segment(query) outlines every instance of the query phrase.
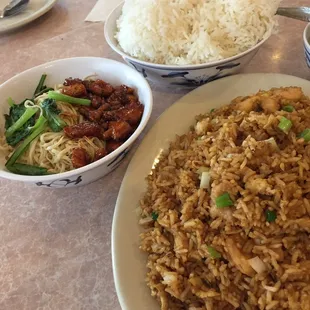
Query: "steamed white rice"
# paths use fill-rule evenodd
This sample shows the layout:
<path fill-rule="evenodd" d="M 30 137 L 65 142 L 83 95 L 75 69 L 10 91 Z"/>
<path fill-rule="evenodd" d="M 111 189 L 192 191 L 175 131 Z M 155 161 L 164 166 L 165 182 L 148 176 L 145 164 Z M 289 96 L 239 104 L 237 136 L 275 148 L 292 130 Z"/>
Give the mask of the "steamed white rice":
<path fill-rule="evenodd" d="M 271 34 L 277 24 L 274 16 L 281 0 L 126 0 L 120 17 L 117 23 L 116 39 L 124 52 L 136 58 L 154 63 L 175 65 L 198 64 L 230 57 L 247 50 Z"/>

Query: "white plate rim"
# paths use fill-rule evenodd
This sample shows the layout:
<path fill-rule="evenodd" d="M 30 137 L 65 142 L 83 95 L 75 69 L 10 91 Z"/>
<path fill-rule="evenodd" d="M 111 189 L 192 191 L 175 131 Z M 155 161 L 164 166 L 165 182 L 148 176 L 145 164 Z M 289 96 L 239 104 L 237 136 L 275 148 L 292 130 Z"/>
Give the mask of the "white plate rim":
<path fill-rule="evenodd" d="M 139 185 L 139 178 L 142 178 L 142 182 L 146 185 L 145 178 L 151 169 L 152 165 L 141 162 L 141 154 L 146 147 L 153 142 L 156 137 L 156 131 L 167 118 L 178 110 L 188 104 L 186 102 L 198 97 L 213 87 L 229 84 L 233 87 L 235 82 L 242 81 L 249 83 L 255 81 L 255 86 L 253 83 L 253 88 L 259 90 L 263 84 L 270 85 L 263 88 L 267 89 L 283 86 L 300 86 L 307 95 L 310 96 L 310 81 L 295 76 L 276 73 L 252 73 L 248 74 L 242 74 L 231 76 L 217 80 L 197 88 L 178 100 L 162 113 L 148 132 L 135 152 L 128 166 L 120 188 L 115 206 L 112 225 L 111 242 L 112 266 L 115 287 L 119 302 L 123 310 L 144 310 L 144 308 L 138 308 L 132 305 L 132 299 L 128 293 L 134 286 L 131 287 L 124 285 L 124 276 L 121 275 L 127 272 L 120 271 L 120 262 L 129 259 L 128 252 L 124 253 L 124 245 L 131 248 L 134 244 L 126 244 L 129 235 L 127 227 L 122 226 L 126 217 L 122 211 L 134 213 L 134 209 L 138 206 L 139 197 L 135 196 L 136 202 L 136 206 L 130 206 L 130 199 L 124 195 L 129 192 L 136 193 L 132 184 Z M 170 131 L 172 131 L 173 126 L 160 136 L 160 147 L 157 151 L 167 147 L 166 143 L 174 138 L 168 137 Z M 230 101 L 223 103 L 217 106 L 223 106 L 239 95 L 248 95 L 254 92 L 247 89 L 240 94 L 236 93 L 234 97 L 229 98 Z M 140 176 L 135 173 L 138 167 L 144 166 L 145 174 Z M 153 303 L 148 305 L 148 310 L 159 310 L 160 306 Z M 147 158 L 153 162 L 157 155 L 148 153 L 142 157 Z M 183 125 L 187 127 L 183 132 L 172 133 L 177 134 L 186 133 L 191 124 Z M 143 284 L 148 291 L 149 297 L 156 301 L 151 295 L 146 283 Z M 135 226 L 138 226 L 137 217 L 135 214 Z M 207 107 L 205 113 L 210 110 L 213 106 Z M 132 266 L 125 267 L 133 273 L 135 272 L 129 268 Z M 139 258 L 143 257 L 144 253 L 140 252 Z M 190 123 L 194 124 L 194 117 Z M 140 190 L 140 195 L 145 190 Z M 125 270 L 122 265 L 121 270 Z M 194 115 L 200 114 L 200 111 Z"/>
<path fill-rule="evenodd" d="M 55 5 L 58 0 L 48 0 L 45 5 L 41 7 L 41 8 L 29 15 L 27 15 L 23 18 L 18 20 L 14 23 L 7 26 L 1 26 L 1 19 L 0 22 L 0 33 L 4 33 L 15 29 L 25 25 L 29 23 L 38 18 L 46 13 Z"/>

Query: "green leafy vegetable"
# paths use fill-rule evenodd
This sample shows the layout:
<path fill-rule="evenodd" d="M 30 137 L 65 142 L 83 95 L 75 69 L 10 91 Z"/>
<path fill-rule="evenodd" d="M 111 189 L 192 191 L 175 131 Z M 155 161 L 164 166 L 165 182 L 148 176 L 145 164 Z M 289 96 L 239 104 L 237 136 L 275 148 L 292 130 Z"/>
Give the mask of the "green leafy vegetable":
<path fill-rule="evenodd" d="M 45 175 L 49 174 L 47 169 L 41 167 L 24 164 L 16 163 L 12 164 L 14 165 L 8 166 L 7 165 L 7 169 L 11 172 L 18 174 L 25 175 L 33 175 L 31 176 L 38 175 Z"/>
<path fill-rule="evenodd" d="M 66 102 L 72 104 L 83 105 L 90 106 L 91 102 L 91 100 L 87 99 L 77 98 L 66 95 L 63 94 L 55 91 L 49 91 L 48 94 L 48 98 L 58 101 Z"/>
<path fill-rule="evenodd" d="M 212 246 L 208 246 L 207 248 L 210 255 L 213 259 L 216 259 L 221 258 L 221 254 L 214 248 Z"/>
<path fill-rule="evenodd" d="M 225 193 L 217 197 L 215 203 L 216 201 L 216 207 L 219 208 L 225 208 L 231 206 L 233 206 L 233 202 L 230 197 L 228 193 L 226 191 Z"/>
<path fill-rule="evenodd" d="M 307 142 L 309 142 L 310 140 L 310 129 L 305 129 L 304 131 L 300 133 L 298 137 L 301 138 L 302 138 Z"/>
<path fill-rule="evenodd" d="M 41 77 L 39 82 L 36 88 L 33 96 L 35 97 L 35 96 L 45 88 L 47 87 L 45 85 L 44 87 L 45 80 L 47 76 L 46 74 L 43 74 Z"/>
<path fill-rule="evenodd" d="M 215 110 L 215 108 L 214 108 L 210 110 L 210 113 L 213 113 Z"/>
<path fill-rule="evenodd" d="M 7 139 L 8 138 L 11 137 L 15 132 L 23 127 L 29 120 L 31 118 L 37 113 L 38 109 L 36 108 L 25 108 L 25 110 L 21 117 L 10 127 L 7 129 L 5 134 Z"/>
<path fill-rule="evenodd" d="M 288 119 L 284 117 L 282 117 L 278 126 L 278 128 L 280 128 L 284 133 L 288 133 L 292 126 L 293 125 L 291 121 Z"/>
<path fill-rule="evenodd" d="M 40 116 L 32 129 L 31 133 L 16 149 L 12 155 L 11 155 L 6 164 L 6 166 L 9 170 L 9 167 L 13 165 L 18 159 L 26 150 L 30 143 L 40 134 L 45 130 L 47 121 L 45 117 L 44 116 Z"/>
<path fill-rule="evenodd" d="M 20 104 L 16 105 L 14 104 L 10 107 L 9 114 L 4 115 L 5 117 L 5 129 L 7 129 L 13 125 L 23 114 L 26 108 L 24 106 L 24 102 L 26 101 L 24 101 Z"/>
<path fill-rule="evenodd" d="M 10 107 L 9 115 L 5 115 L 5 124 L 6 134 L 5 132 L 7 142 L 9 145 L 14 146 L 27 136 L 30 132 L 32 127 L 35 123 L 35 118 L 34 114 L 35 114 L 37 110 L 33 108 L 27 108 L 23 105 L 27 99 L 18 105 L 14 104 Z"/>
<path fill-rule="evenodd" d="M 283 106 L 282 109 L 284 111 L 289 112 L 293 112 L 295 110 L 293 106 L 289 105 L 285 105 L 287 106 Z"/>
<path fill-rule="evenodd" d="M 155 221 L 157 220 L 159 215 L 157 214 L 159 213 L 153 212 L 151 214 L 152 219 Z"/>
<path fill-rule="evenodd" d="M 61 112 L 57 107 L 56 101 L 52 99 L 46 98 L 41 104 L 41 108 L 42 106 L 44 116 L 47 118 L 49 127 L 51 128 L 53 132 L 58 132 L 62 130 L 65 126 L 67 126 L 66 122 L 59 117 L 60 112 Z"/>
<path fill-rule="evenodd" d="M 275 221 L 277 217 L 277 215 L 276 211 L 272 210 L 267 210 L 266 213 L 265 212 L 267 222 L 269 222 L 270 223 Z"/>

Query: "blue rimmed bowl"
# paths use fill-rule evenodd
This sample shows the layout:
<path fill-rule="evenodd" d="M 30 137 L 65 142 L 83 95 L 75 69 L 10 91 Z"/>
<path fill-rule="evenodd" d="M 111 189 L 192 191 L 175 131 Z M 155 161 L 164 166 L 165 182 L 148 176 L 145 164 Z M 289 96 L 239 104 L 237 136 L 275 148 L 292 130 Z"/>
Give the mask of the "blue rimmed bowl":
<path fill-rule="evenodd" d="M 99 179 L 114 170 L 126 156 L 135 141 L 142 132 L 147 124 L 152 111 L 153 99 L 152 92 L 146 80 L 138 73 L 128 66 L 122 63 L 108 59 L 96 57 L 78 57 L 58 60 L 43 64 L 18 74 L 0 86 L 0 134 L 4 136 L 4 126 L 5 120 L 4 116 L 8 111 L 8 105 L 6 99 L 12 96 L 17 102 L 21 102 L 25 98 L 31 98 L 38 81 L 43 73 L 47 74 L 47 85 L 55 85 L 60 83 L 69 77 L 84 79 L 85 77 L 95 75 L 115 86 L 124 84 L 135 89 L 140 101 L 144 106 L 144 110 L 140 124 L 131 136 L 118 148 L 106 156 L 86 166 L 66 172 L 41 176 L 27 176 L 12 173 L 6 169 L 5 165 L 6 159 L 6 154 L 0 150 L 0 178 L 4 178 L 15 181 L 20 181 L 43 188 L 66 188 L 79 186 L 87 184 Z"/>
<path fill-rule="evenodd" d="M 304 44 L 305 56 L 308 67 L 310 68 L 310 22 L 305 29 L 304 31 L 303 38 Z"/>
<path fill-rule="evenodd" d="M 208 63 L 193 65 L 186 65 L 182 66 L 157 64 L 140 60 L 130 56 L 123 51 L 115 38 L 115 36 L 117 29 L 117 23 L 122 11 L 123 3 L 122 3 L 112 11 L 105 23 L 104 31 L 106 40 L 110 47 L 117 53 L 122 56 L 125 62 L 142 74 L 146 78 L 151 81 L 168 87 L 175 86 L 194 88 L 220 78 L 239 73 L 251 60 L 258 51 L 261 46 L 268 38 L 268 37 L 261 41 L 253 47 L 244 52 L 232 57 L 218 61 L 206 62 Z"/>

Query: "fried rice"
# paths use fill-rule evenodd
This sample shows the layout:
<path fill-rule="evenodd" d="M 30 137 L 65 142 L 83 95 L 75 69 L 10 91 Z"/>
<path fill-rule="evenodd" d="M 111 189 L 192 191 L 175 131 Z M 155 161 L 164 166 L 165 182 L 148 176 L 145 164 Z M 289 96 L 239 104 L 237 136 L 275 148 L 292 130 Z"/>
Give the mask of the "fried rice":
<path fill-rule="evenodd" d="M 261 91 L 254 95 L 236 98 L 228 105 L 196 118 L 196 124 L 187 134 L 177 137 L 168 150 L 162 153 L 151 173 L 147 178 L 148 188 L 140 204 L 141 208 L 140 223 L 144 228 L 141 238 L 140 248 L 147 253 L 147 282 L 152 294 L 158 301 L 162 310 L 186 309 L 193 310 L 228 310 L 233 309 L 256 310 L 287 309 L 310 310 L 310 143 L 310 101 L 298 86 Z"/>

